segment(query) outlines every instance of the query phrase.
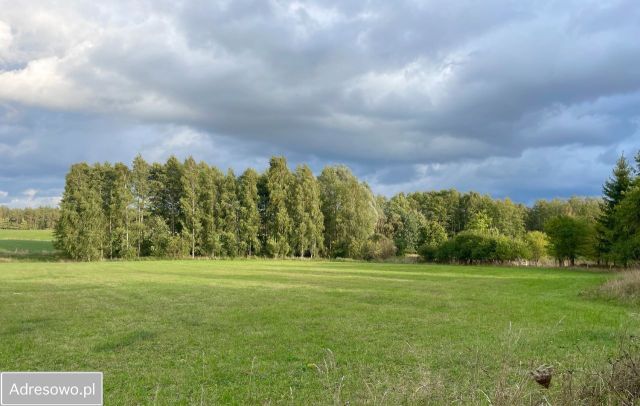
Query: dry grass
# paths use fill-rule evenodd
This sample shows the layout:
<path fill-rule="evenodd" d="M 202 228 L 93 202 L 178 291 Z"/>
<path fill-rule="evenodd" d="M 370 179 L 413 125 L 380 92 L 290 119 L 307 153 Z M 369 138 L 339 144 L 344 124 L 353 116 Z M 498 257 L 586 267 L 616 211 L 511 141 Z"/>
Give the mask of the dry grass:
<path fill-rule="evenodd" d="M 633 270 L 631 271 L 625 271 L 620 273 L 620 277 L 610 280 L 604 284 L 595 291 L 596 296 L 608 299 L 617 299 L 627 302 L 640 303 L 640 270 Z"/>
<path fill-rule="evenodd" d="M 640 404 L 640 343 L 637 337 L 632 336 L 621 340 L 618 354 L 606 364 L 597 369 L 590 369 L 583 371 L 569 370 L 564 372 L 560 377 L 560 392 L 557 397 L 555 404 L 570 405 L 611 405 L 630 406 Z"/>

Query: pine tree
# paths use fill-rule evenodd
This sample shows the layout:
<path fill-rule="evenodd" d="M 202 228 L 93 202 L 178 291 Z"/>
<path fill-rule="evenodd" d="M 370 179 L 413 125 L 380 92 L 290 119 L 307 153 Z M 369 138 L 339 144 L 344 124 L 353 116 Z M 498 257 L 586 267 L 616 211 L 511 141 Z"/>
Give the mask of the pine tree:
<path fill-rule="evenodd" d="M 632 182 L 632 169 L 623 154 L 618 160 L 614 168 L 612 176 L 607 180 L 603 186 L 603 199 L 601 207 L 601 214 L 597 222 L 596 250 L 599 261 L 609 262 L 612 259 L 610 254 L 612 247 L 620 237 L 616 232 L 616 217 L 615 212 L 617 207 L 623 199 L 630 187 Z"/>
<path fill-rule="evenodd" d="M 267 195 L 266 218 L 267 250 L 274 257 L 284 257 L 288 255 L 291 249 L 289 240 L 292 226 L 291 220 L 287 206 L 287 201 L 289 197 L 289 189 L 292 182 L 291 175 L 284 157 L 272 157 L 270 161 L 270 165 L 265 175 Z"/>
<path fill-rule="evenodd" d="M 180 202 L 181 211 L 183 215 L 183 231 L 188 234 L 191 243 L 191 247 L 190 251 L 192 258 L 195 258 L 196 252 L 196 237 L 200 232 L 202 225 L 199 205 L 198 200 L 200 196 L 199 169 L 194 159 L 190 156 L 184 163 L 182 167 L 181 188 L 183 192 Z"/>
<path fill-rule="evenodd" d="M 324 217 L 321 210 L 320 189 L 319 185 L 309 166 L 303 165 L 296 168 L 293 187 L 291 188 L 290 205 L 291 218 L 293 223 L 292 234 L 290 239 L 292 243 L 294 254 L 303 257 L 308 253 L 312 258 L 318 255 L 323 247 Z"/>
<path fill-rule="evenodd" d="M 239 248 L 242 253 L 247 256 L 258 255 L 260 248 L 260 241 L 259 237 L 260 227 L 260 216 L 258 208 L 259 201 L 258 188 L 258 181 L 259 175 L 252 169 L 247 169 L 241 176 L 239 180 L 239 189 L 238 193 L 239 203 Z"/>

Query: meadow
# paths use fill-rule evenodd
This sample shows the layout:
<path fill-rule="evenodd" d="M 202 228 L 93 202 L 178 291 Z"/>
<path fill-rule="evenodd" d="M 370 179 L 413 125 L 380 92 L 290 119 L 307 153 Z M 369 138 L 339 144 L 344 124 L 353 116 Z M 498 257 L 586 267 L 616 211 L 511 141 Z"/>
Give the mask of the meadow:
<path fill-rule="evenodd" d="M 190 261 L 122 261 L 87 263 L 13 261 L 0 264 L 0 370 L 93 370 L 105 372 L 105 404 L 366 404 L 501 403 L 530 403 L 559 396 L 559 385 L 544 389 L 531 380 L 529 372 L 543 364 L 553 365 L 556 374 L 585 371 L 604 363 L 615 353 L 620 336 L 639 333 L 638 308 L 610 300 L 594 299 L 585 293 L 611 278 L 610 274 L 587 271 L 523 268 L 313 261 L 237 260 L 194 260 Z"/>
<path fill-rule="evenodd" d="M 55 259 L 55 250 L 53 246 L 53 234 L 52 230 L 12 230 L 0 229 L 0 261 L 5 260 L 39 261 Z"/>

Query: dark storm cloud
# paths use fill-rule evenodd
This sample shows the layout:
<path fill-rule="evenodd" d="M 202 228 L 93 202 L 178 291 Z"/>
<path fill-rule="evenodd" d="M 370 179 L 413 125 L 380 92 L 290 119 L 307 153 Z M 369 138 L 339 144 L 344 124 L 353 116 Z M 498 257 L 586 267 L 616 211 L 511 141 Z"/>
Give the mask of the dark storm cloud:
<path fill-rule="evenodd" d="M 307 161 L 318 171 L 325 163 L 347 162 L 380 193 L 438 187 L 461 187 L 527 200 L 537 196 L 597 193 L 611 160 L 623 150 L 630 154 L 639 147 L 640 75 L 640 8 L 632 1 L 550 1 L 531 3 L 516 1 L 455 2 L 437 1 L 162 1 L 17 3 L 0 0 L 0 164 L 0 201 L 20 205 L 35 189 L 43 199 L 58 195 L 66 167 L 73 161 L 129 160 L 139 151 L 150 159 L 164 159 L 170 154 L 189 155 L 238 170 L 245 164 L 263 168 L 270 154 L 285 154 L 295 163 Z"/>

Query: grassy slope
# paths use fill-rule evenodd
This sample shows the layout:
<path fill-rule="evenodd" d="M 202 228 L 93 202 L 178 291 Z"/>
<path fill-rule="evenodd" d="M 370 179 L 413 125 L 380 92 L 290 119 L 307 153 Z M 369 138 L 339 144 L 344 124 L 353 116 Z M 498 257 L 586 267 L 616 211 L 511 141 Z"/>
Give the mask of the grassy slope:
<path fill-rule="evenodd" d="M 283 261 L 153 261 L 76 264 L 72 263 L 0 263 L 0 370 L 97 370 L 105 372 L 105 404 L 157 404 L 289 402 L 299 404 L 349 400 L 353 403 L 408 400 L 437 382 L 452 388 L 471 384 L 490 393 L 504 362 L 525 370 L 546 362 L 562 368 L 605 359 L 621 330 L 639 331 L 631 308 L 581 297 L 578 292 L 602 282 L 607 276 L 598 273 L 530 269 Z"/>

